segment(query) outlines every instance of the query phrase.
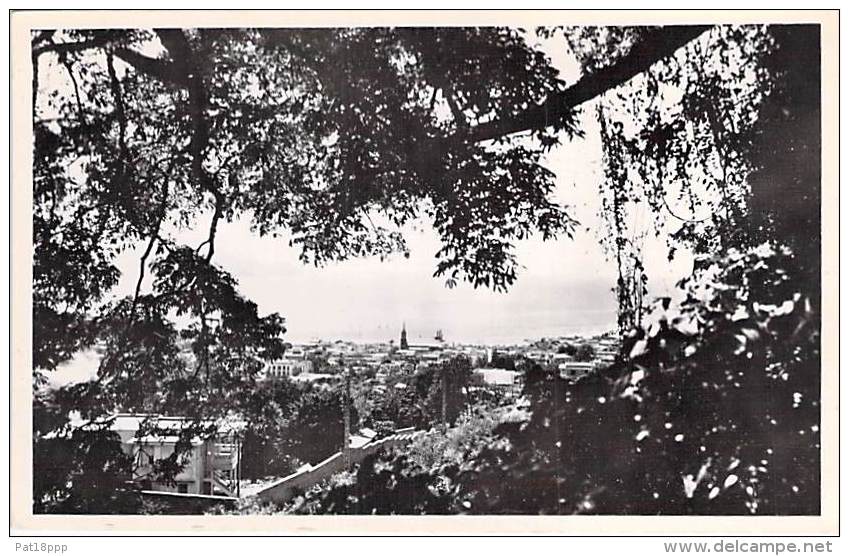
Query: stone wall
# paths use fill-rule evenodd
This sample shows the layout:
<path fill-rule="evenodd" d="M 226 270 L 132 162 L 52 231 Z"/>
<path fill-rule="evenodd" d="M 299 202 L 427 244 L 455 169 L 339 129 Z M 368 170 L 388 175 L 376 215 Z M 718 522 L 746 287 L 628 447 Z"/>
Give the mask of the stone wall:
<path fill-rule="evenodd" d="M 264 502 L 284 503 L 315 485 L 327 480 L 332 476 L 345 470 L 346 464 L 344 452 L 338 452 L 315 466 L 306 466 L 298 471 L 267 486 L 253 495 Z M 352 465 L 359 463 L 368 456 L 376 453 L 381 450 L 406 444 L 419 435 L 427 433 L 423 431 L 416 431 L 413 427 L 405 429 L 399 429 L 390 436 L 369 443 L 359 448 L 350 448 L 348 455 Z"/>

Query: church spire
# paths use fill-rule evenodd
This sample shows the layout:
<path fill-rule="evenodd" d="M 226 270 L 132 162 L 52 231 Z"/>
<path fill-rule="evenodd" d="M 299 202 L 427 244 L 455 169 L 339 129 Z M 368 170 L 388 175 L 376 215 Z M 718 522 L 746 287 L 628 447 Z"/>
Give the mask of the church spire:
<path fill-rule="evenodd" d="M 406 350 L 408 347 L 407 335 L 406 330 L 405 323 L 402 324 L 402 329 L 400 339 L 400 349 Z"/>

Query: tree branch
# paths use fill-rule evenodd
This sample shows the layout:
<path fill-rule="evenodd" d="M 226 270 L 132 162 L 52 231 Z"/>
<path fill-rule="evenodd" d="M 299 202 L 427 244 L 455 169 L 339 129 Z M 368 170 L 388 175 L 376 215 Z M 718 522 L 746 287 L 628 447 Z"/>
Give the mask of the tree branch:
<path fill-rule="evenodd" d="M 552 125 L 579 105 L 625 83 L 632 78 L 650 68 L 654 63 L 673 54 L 677 50 L 712 27 L 707 25 L 677 25 L 663 27 L 647 32 L 643 40 L 634 46 L 629 53 L 613 64 L 590 74 L 585 75 L 569 88 L 551 96 L 542 103 L 518 115 L 506 117 L 476 126 L 465 135 L 464 139 L 471 142 L 481 142 L 528 130 L 545 128 Z"/>
<path fill-rule="evenodd" d="M 78 112 L 78 118 L 81 126 L 86 126 L 85 112 L 82 103 L 79 85 L 75 75 L 74 75 L 72 66 L 68 61 L 66 55 L 60 55 L 60 60 L 62 64 L 66 69 L 71 80 L 73 86 Z"/>
<path fill-rule="evenodd" d="M 209 141 L 209 131 L 206 119 L 207 94 L 203 81 L 201 71 L 196 62 L 193 50 L 184 32 L 179 29 L 154 29 L 155 32 L 173 60 L 172 64 L 180 74 L 180 80 L 186 83 L 188 91 L 189 114 L 192 120 L 192 136 L 190 141 L 189 150 L 192 157 L 192 174 L 202 188 L 210 192 L 215 200 L 215 209 L 210 226 L 208 239 L 199 246 L 198 250 L 208 244 L 208 251 L 205 258 L 208 263 L 214 254 L 217 226 L 225 211 L 226 197 L 216 186 L 214 177 L 203 167 L 204 153 Z"/>
<path fill-rule="evenodd" d="M 31 55 L 36 58 L 46 53 L 55 53 L 60 55 L 69 53 L 80 52 L 104 46 L 112 40 L 109 36 L 102 36 L 94 39 L 83 41 L 58 43 L 50 42 L 41 46 L 34 48 Z"/>
<path fill-rule="evenodd" d="M 134 323 L 142 286 L 146 271 L 147 261 L 159 236 L 159 232 L 167 213 L 167 207 L 169 195 L 169 181 L 174 166 L 172 162 L 163 178 L 160 201 L 157 212 L 157 220 L 151 231 L 146 248 L 141 257 L 139 265 L 140 269 L 126 323 L 121 334 L 121 344 L 127 344 L 129 333 Z M 122 352 L 115 357 L 104 357 L 100 363 L 95 383 L 100 384 L 109 377 L 122 360 L 126 352 Z"/>
<path fill-rule="evenodd" d="M 146 56 L 128 48 L 119 47 L 114 49 L 114 55 L 118 57 L 139 71 L 161 80 L 178 86 L 185 87 L 186 83 L 182 77 L 182 73 L 172 62 Z M 54 53 L 62 57 L 68 54 L 104 47 L 110 44 L 115 38 L 105 35 L 94 39 L 76 42 L 56 43 L 51 42 L 32 49 L 32 57 L 35 62 L 43 53 Z"/>
<path fill-rule="evenodd" d="M 215 198 L 215 208 L 210 225 L 207 239 L 197 247 L 196 252 L 199 252 L 202 247 L 208 246 L 208 250 L 205 259 L 208 264 L 211 260 L 215 250 L 215 242 L 218 224 L 223 215 L 223 207 L 225 200 L 223 194 L 217 190 L 213 190 L 211 191 Z"/>
<path fill-rule="evenodd" d="M 125 48 L 115 48 L 114 54 L 137 70 L 150 76 L 165 82 L 182 87 L 186 87 L 187 83 L 184 74 L 176 64 L 166 60 L 145 56 L 133 50 Z"/>
<path fill-rule="evenodd" d="M 158 208 L 158 214 L 156 222 L 150 234 L 149 240 L 145 250 L 140 260 L 140 270 L 134 293 L 128 324 L 128 328 L 133 322 L 137 305 L 146 271 L 146 263 L 153 249 L 154 244 L 158 240 L 161 227 L 166 217 L 169 194 L 169 181 L 174 164 L 171 164 L 163 179 L 160 202 Z"/>
<path fill-rule="evenodd" d="M 107 52 L 107 67 L 112 93 L 115 100 L 115 114 L 119 124 L 119 146 L 122 166 L 127 163 L 127 156 L 126 133 L 127 123 L 122 91 L 114 66 L 114 58 L 111 50 Z"/>
<path fill-rule="evenodd" d="M 39 81 L 39 57 L 33 53 L 31 59 L 33 71 L 32 82 L 32 114 L 34 119 L 35 119 L 37 112 Z"/>

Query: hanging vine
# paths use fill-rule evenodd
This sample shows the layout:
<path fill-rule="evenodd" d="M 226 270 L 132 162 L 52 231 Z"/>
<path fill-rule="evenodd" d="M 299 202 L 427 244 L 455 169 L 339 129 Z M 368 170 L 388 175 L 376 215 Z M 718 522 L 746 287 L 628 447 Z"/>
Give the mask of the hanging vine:
<path fill-rule="evenodd" d="M 617 293 L 620 331 L 639 325 L 646 308 L 648 279 L 641 254 L 642 237 L 652 234 L 665 239 L 670 262 L 680 248 L 691 251 L 695 259 L 694 273 L 702 270 L 703 261 L 730 248 L 744 248 L 751 245 L 748 212 L 749 189 L 747 178 L 754 168 L 747 155 L 753 140 L 753 130 L 761 104 L 770 91 L 770 77 L 762 61 L 773 45 L 764 26 L 720 26 L 631 81 L 628 85 L 604 95 L 597 108 L 603 155 L 603 179 L 599 186 L 602 218 L 608 228 L 601 239 L 618 268 Z M 603 34 L 590 28 L 564 30 L 584 72 L 593 72 L 627 53 L 628 46 L 642 32 L 640 28 L 606 29 Z M 617 49 L 598 48 L 597 41 L 605 41 L 616 39 Z M 639 225 L 646 215 L 651 224 L 640 229 Z"/>

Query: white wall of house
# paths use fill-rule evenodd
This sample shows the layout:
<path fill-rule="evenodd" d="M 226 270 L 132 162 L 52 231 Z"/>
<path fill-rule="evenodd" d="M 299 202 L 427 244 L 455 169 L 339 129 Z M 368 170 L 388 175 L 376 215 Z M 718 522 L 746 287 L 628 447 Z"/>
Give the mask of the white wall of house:
<path fill-rule="evenodd" d="M 169 492 L 182 492 L 194 494 L 211 494 L 211 477 L 213 470 L 220 471 L 235 478 L 239 457 L 240 444 L 224 438 L 198 439 L 193 440 L 191 449 L 183 456 L 183 468 L 175 477 L 175 485 L 152 482 L 149 487 L 153 490 Z M 116 417 L 111 429 L 118 434 L 122 442 L 122 448 L 127 454 L 132 456 L 135 463 L 134 481 L 143 481 L 151 474 L 153 461 L 166 458 L 174 453 L 178 438 L 174 436 L 151 436 L 135 438 L 140 425 L 149 416 L 131 415 L 124 414 Z M 157 419 L 160 427 L 166 428 L 173 427 L 178 428 L 184 419 L 162 417 Z"/>

